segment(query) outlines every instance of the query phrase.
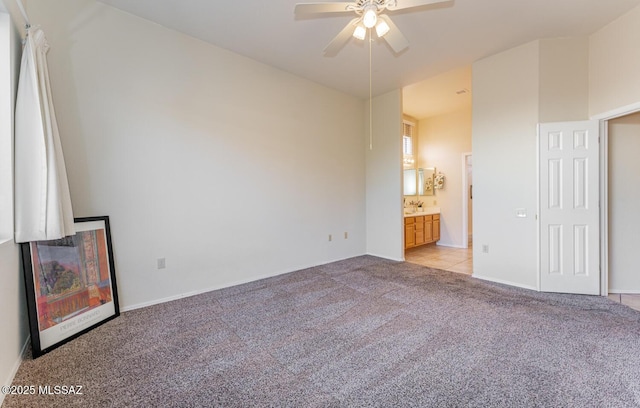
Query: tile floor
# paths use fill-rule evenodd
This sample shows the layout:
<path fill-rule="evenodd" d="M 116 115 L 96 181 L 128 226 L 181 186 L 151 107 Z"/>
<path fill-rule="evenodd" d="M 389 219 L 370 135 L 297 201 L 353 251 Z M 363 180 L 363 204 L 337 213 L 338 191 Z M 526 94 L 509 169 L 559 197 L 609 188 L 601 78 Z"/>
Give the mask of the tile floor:
<path fill-rule="evenodd" d="M 405 250 L 405 258 L 407 262 L 418 264 L 429 267 L 471 275 L 473 271 L 472 248 L 471 243 L 468 249 L 464 249 L 439 246 L 434 243 L 433 244 L 423 245 Z"/>
<path fill-rule="evenodd" d="M 609 294 L 608 297 L 610 299 L 623 304 L 631 308 L 636 310 L 640 310 L 640 294 Z"/>
<path fill-rule="evenodd" d="M 405 258 L 407 262 L 418 264 L 429 267 L 471 275 L 473 271 L 472 248 L 471 242 L 468 249 L 452 248 L 430 244 L 408 249 L 405 252 Z M 633 309 L 640 310 L 640 294 L 609 294 L 608 298 L 612 300 L 623 304 Z"/>

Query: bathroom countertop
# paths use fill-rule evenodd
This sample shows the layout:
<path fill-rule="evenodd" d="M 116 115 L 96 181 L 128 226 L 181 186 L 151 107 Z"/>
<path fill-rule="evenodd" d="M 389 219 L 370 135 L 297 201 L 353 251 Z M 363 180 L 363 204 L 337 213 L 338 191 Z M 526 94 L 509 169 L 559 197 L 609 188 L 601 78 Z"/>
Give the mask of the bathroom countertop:
<path fill-rule="evenodd" d="M 422 210 L 424 211 L 418 211 L 410 213 L 407 213 L 405 209 L 404 217 L 421 216 L 425 215 L 440 214 L 440 207 L 424 207 Z"/>

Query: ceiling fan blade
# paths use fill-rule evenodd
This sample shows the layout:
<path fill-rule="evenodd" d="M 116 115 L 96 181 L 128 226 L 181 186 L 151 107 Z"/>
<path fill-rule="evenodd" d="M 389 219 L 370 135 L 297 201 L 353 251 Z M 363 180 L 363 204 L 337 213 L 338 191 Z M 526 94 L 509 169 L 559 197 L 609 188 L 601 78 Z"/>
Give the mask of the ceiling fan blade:
<path fill-rule="evenodd" d="M 353 11 L 352 7 L 358 6 L 355 2 L 328 2 L 324 3 L 300 3 L 296 4 L 295 9 L 295 14 L 314 14 L 325 13 L 344 12 Z"/>
<path fill-rule="evenodd" d="M 406 38 L 393 22 L 392 22 L 390 18 L 382 14 L 377 17 L 383 20 L 389 25 L 390 29 L 382 38 L 387 41 L 395 53 L 399 53 L 405 49 L 409 46 L 409 42 Z"/>
<path fill-rule="evenodd" d="M 327 46 L 324 50 L 325 56 L 331 57 L 336 55 L 345 44 L 346 44 L 353 34 L 355 27 L 360 19 L 361 18 L 353 18 L 343 29 Z"/>
<path fill-rule="evenodd" d="M 410 8 L 428 5 L 446 2 L 452 1 L 450 0 L 394 0 L 396 1 L 391 1 L 387 4 L 386 8 L 392 11 Z"/>

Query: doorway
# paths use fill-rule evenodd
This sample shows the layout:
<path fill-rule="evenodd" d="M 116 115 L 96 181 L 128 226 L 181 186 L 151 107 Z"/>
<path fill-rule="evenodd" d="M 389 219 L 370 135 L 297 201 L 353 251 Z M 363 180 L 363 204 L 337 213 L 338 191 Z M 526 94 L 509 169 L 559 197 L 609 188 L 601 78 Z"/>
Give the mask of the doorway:
<path fill-rule="evenodd" d="M 610 283 L 610 230 L 609 226 L 610 220 L 610 177 L 609 172 L 612 171 L 609 154 L 610 143 L 609 124 L 617 120 L 627 121 L 623 119 L 634 115 L 640 113 L 640 102 L 638 102 L 592 117 L 600 121 L 600 132 L 602 139 L 600 149 L 600 178 L 601 182 L 600 187 L 600 207 L 601 233 L 600 237 L 601 271 L 601 295 L 617 298 L 613 300 L 622 302 L 622 294 L 609 295 Z M 629 188 L 636 188 L 633 184 L 634 178 L 629 178 Z M 628 177 L 631 173 L 627 172 L 623 172 L 621 177 Z M 632 294 L 626 294 L 626 296 L 640 297 L 640 295 Z M 636 307 L 640 308 L 640 299 L 636 299 L 637 301 Z M 638 242 L 636 237 L 632 242 Z"/>
<path fill-rule="evenodd" d="M 608 227 L 606 231 L 608 236 L 608 292 L 622 296 L 626 294 L 640 294 L 640 273 L 637 267 L 637 228 L 640 223 L 640 214 L 637 210 L 637 204 L 640 199 L 640 163 L 637 159 L 637 153 L 640 149 L 640 111 L 624 116 L 609 120 L 607 126 L 607 193 L 607 213 Z"/>
<path fill-rule="evenodd" d="M 628 199 L 627 189 L 632 196 L 638 197 L 638 180 L 637 165 L 632 163 L 632 168 L 619 168 L 617 160 L 625 161 L 626 149 L 637 149 L 640 132 L 640 117 L 640 102 L 638 102 L 595 117 L 600 120 L 602 140 L 600 177 L 602 181 L 600 194 L 601 200 L 601 271 L 601 295 L 640 311 L 640 291 L 636 291 L 637 285 L 627 285 L 630 275 L 638 281 L 638 274 L 632 271 L 638 267 L 630 269 L 622 263 L 633 254 L 634 248 L 624 241 L 634 235 L 630 242 L 635 245 L 638 241 L 635 235 L 625 234 L 625 229 L 633 227 L 639 221 L 631 221 L 637 210 L 629 211 L 623 207 L 627 204 L 618 201 Z M 624 225 L 621 230 L 616 225 Z"/>
<path fill-rule="evenodd" d="M 625 192 L 630 189 L 634 201 L 640 196 L 637 186 L 637 178 L 629 178 L 630 174 L 637 175 L 638 171 L 636 166 L 631 170 L 626 166 L 617 170 L 611 161 L 617 161 L 618 157 L 610 157 L 609 148 L 620 150 L 620 148 L 610 144 L 610 123 L 619 123 L 624 126 L 631 124 L 638 127 L 632 133 L 637 138 L 640 137 L 640 117 L 633 114 L 640 114 L 640 102 L 593 117 L 591 118 L 600 122 L 600 136 L 595 143 L 599 148 L 599 176 L 600 184 L 598 193 L 599 199 L 596 204 L 599 214 L 599 230 L 596 234 L 599 238 L 599 262 L 594 264 L 599 266 L 600 296 L 608 296 L 617 301 L 624 303 L 623 296 L 634 297 L 635 304 L 628 303 L 629 306 L 640 308 L 640 287 L 629 288 L 613 287 L 611 285 L 615 272 L 610 273 L 610 268 L 615 262 L 611 262 L 610 255 L 615 257 L 614 252 L 621 249 L 617 248 L 610 252 L 611 248 L 617 245 L 616 240 L 620 244 L 630 241 L 635 244 L 639 240 L 632 234 L 622 238 L 616 238 L 616 234 L 624 230 L 616 231 L 615 223 L 610 229 L 609 222 L 617 222 L 611 215 L 617 205 L 619 200 L 627 199 L 615 196 L 616 183 L 623 183 L 616 188 Z M 539 274 L 538 289 L 542 290 L 540 281 L 542 270 L 540 263 L 542 258 L 540 254 L 542 247 L 549 246 L 539 243 L 539 261 L 538 266 Z M 628 222 L 632 220 L 622 218 L 625 228 L 638 223 L 638 221 Z M 622 147 L 622 151 L 637 151 L 637 145 Z M 574 143 L 579 140 L 583 132 L 574 133 Z M 615 175 L 608 174 L 617 171 L 620 179 L 614 180 Z M 610 295 L 610 290 L 617 292 Z M 634 269 L 626 267 L 626 271 Z M 637 282 L 638 276 L 633 276 Z M 538 224 L 539 234 L 541 228 Z M 633 217 L 635 211 L 631 211 Z M 609 198 L 612 193 L 614 197 Z M 634 142 L 639 142 L 636 138 Z M 588 189 L 584 189 L 585 194 Z"/>

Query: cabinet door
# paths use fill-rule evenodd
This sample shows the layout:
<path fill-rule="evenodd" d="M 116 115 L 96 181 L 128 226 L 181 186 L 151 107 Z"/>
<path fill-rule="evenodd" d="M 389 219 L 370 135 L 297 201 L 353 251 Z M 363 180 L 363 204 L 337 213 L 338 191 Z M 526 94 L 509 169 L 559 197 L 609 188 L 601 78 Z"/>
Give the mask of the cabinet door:
<path fill-rule="evenodd" d="M 440 238 L 440 216 L 438 215 L 434 215 L 433 218 L 433 240 L 434 242 L 439 240 Z"/>
<path fill-rule="evenodd" d="M 416 245 L 415 238 L 415 224 L 409 224 L 405 225 L 405 248 L 409 248 L 414 246 Z"/>
<path fill-rule="evenodd" d="M 425 216 L 424 219 L 424 242 L 427 243 L 433 242 L 433 238 L 432 227 L 433 223 L 432 216 Z"/>
<path fill-rule="evenodd" d="M 405 223 L 405 249 L 415 246 L 415 217 L 405 217 L 404 221 Z"/>
<path fill-rule="evenodd" d="M 415 228 L 415 245 L 421 245 L 425 243 L 425 230 L 424 217 L 420 216 L 421 217 L 416 217 Z"/>

